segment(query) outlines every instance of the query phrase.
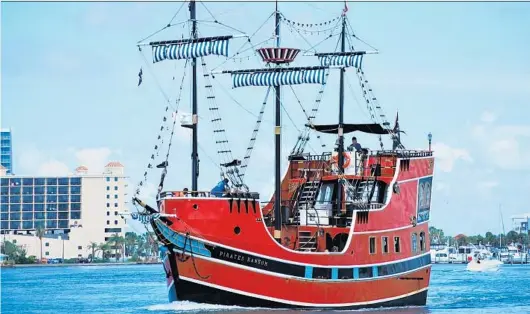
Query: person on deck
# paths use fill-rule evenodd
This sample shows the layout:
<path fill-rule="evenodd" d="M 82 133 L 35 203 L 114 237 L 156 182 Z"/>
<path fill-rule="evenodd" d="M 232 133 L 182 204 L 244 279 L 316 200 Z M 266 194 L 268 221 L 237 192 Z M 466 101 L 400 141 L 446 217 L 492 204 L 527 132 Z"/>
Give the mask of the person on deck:
<path fill-rule="evenodd" d="M 228 183 L 230 181 L 226 178 L 225 178 L 216 185 L 211 191 L 211 195 L 217 197 L 222 197 L 225 192 L 230 190 L 229 189 Z"/>
<path fill-rule="evenodd" d="M 354 151 L 360 152 L 362 151 L 362 147 L 361 146 L 357 141 L 356 137 L 352 137 L 352 144 L 348 146 L 348 151 Z"/>

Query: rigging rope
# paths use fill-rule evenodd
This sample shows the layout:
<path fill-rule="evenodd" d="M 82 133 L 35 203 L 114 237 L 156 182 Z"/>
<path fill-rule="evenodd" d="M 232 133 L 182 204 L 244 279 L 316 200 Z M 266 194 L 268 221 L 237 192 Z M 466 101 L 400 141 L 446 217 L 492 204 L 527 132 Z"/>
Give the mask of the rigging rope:
<path fill-rule="evenodd" d="M 216 102 L 213 86 L 210 79 L 210 75 L 206 67 L 206 64 L 203 57 L 201 57 L 201 61 L 203 69 L 203 75 L 206 82 L 205 88 L 207 91 L 207 100 L 209 103 L 209 110 L 213 127 L 214 139 L 219 148 L 217 152 L 219 156 L 223 161 L 223 164 L 227 165 L 234 161 L 231 149 L 229 148 L 228 140 L 226 134 L 226 130 L 222 125 L 222 119 L 219 113 L 219 107 Z M 236 163 L 235 165 L 225 166 L 227 175 L 232 183 L 237 187 L 242 187 L 243 183 L 238 175 L 239 171 L 238 165 Z"/>
<path fill-rule="evenodd" d="M 268 98 L 270 93 L 271 87 L 268 87 L 265 98 L 262 104 L 252 135 L 248 147 L 247 145 L 247 150 L 241 166 L 241 171 L 239 176 L 244 183 L 244 176 L 253 150 L 263 117 Z"/>
<path fill-rule="evenodd" d="M 170 114 L 170 101 L 164 93 L 164 97 L 165 96 L 168 103 L 165 108 L 165 112 L 164 116 L 162 120 L 162 124 L 160 128 L 157 136 L 157 140 L 145 171 L 143 175 L 143 179 L 139 182 L 135 189 L 134 196 L 132 197 L 138 197 L 141 192 L 141 190 L 147 182 L 148 173 L 153 169 L 153 165 L 155 161 L 155 158 L 159 156 L 160 149 L 162 148 L 164 142 L 163 135 L 163 131 L 169 131 L 169 122 L 171 118 L 173 120 L 171 132 L 166 155 L 166 162 L 170 152 L 171 142 L 173 138 L 175 125 L 177 119 L 176 118 L 182 95 L 183 88 L 186 75 L 186 69 L 189 61 L 186 61 L 180 86 L 178 96 L 176 100 L 175 106 L 173 111 L 171 111 L 171 117 Z M 148 66 L 149 70 L 150 70 L 149 64 Z"/>

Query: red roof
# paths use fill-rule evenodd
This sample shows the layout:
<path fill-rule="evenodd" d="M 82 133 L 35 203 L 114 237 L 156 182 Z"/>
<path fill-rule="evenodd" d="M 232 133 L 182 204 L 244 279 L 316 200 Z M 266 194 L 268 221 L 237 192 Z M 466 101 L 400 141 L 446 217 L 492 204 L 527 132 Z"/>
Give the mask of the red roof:
<path fill-rule="evenodd" d="M 2 165 L 0 165 L 0 169 L 8 169 Z"/>
<path fill-rule="evenodd" d="M 79 171 L 86 171 L 89 169 L 85 166 L 83 165 L 78 167 L 74 170 Z"/>
<path fill-rule="evenodd" d="M 117 162 L 110 162 L 105 166 L 108 167 L 124 167 L 121 163 L 116 161 Z"/>

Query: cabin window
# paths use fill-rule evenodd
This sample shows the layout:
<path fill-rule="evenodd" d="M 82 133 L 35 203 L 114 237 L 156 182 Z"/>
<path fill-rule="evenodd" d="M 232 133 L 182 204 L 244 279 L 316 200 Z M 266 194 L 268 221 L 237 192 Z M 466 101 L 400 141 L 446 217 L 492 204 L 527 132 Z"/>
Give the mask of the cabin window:
<path fill-rule="evenodd" d="M 411 241 L 412 243 L 412 252 L 415 253 L 418 251 L 417 246 L 417 235 L 418 234 L 414 233 L 413 232 Z"/>
<path fill-rule="evenodd" d="M 376 254 L 376 241 L 375 237 L 370 237 L 369 240 L 369 248 L 370 254 Z"/>
<path fill-rule="evenodd" d="M 389 252 L 388 243 L 388 237 L 382 237 L 382 253 L 387 253 Z"/>
<path fill-rule="evenodd" d="M 422 231 L 420 234 L 420 240 L 419 238 L 420 244 L 420 248 L 421 252 L 424 252 L 425 250 L 425 233 Z"/>
<path fill-rule="evenodd" d="M 316 203 L 320 205 L 326 205 L 331 204 L 332 200 L 334 187 L 334 183 L 323 183 L 321 187 L 319 193 Z"/>
<path fill-rule="evenodd" d="M 394 237 L 394 252 L 396 253 L 400 253 L 400 238 L 398 237 Z"/>

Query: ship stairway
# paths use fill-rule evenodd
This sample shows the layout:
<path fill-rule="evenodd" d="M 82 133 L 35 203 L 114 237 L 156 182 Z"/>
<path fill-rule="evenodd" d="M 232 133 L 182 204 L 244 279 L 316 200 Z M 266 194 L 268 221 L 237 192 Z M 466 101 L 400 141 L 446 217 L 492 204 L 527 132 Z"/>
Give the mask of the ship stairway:
<path fill-rule="evenodd" d="M 316 235 L 313 232 L 309 231 L 300 231 L 299 229 L 298 233 L 299 251 L 311 252 L 315 252 L 317 249 Z"/>
<path fill-rule="evenodd" d="M 313 204 L 319 189 L 320 185 L 320 181 L 307 181 L 304 185 L 300 194 L 297 205 L 297 210 L 294 218 L 294 222 L 297 223 L 300 221 L 300 210 L 311 208 Z"/>

